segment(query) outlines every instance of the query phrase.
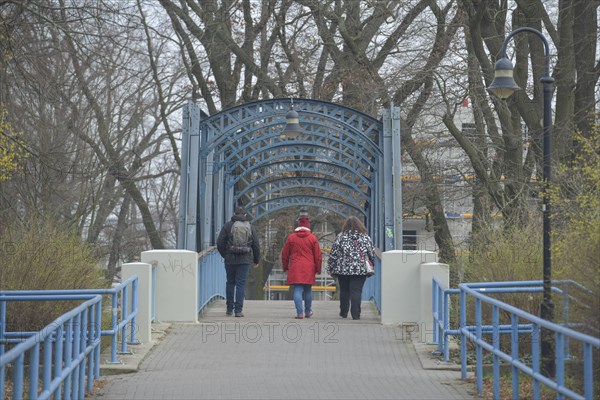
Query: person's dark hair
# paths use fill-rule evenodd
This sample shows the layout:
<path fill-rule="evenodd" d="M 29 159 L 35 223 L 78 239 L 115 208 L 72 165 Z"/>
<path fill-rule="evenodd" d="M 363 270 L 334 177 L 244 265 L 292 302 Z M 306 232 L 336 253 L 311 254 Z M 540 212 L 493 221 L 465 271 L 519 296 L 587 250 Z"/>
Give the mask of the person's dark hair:
<path fill-rule="evenodd" d="M 342 231 L 356 231 L 367 234 L 367 230 L 365 226 L 360 219 L 354 216 L 351 216 L 346 220 L 342 229 Z"/>
<path fill-rule="evenodd" d="M 243 207 L 239 206 L 234 209 L 234 214 L 239 215 L 244 215 L 245 213 L 245 211 Z"/>

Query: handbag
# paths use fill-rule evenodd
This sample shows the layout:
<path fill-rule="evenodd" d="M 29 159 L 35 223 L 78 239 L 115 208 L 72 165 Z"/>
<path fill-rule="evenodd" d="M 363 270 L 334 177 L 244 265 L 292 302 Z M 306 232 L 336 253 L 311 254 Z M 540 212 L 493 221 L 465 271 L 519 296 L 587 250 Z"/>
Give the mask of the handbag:
<path fill-rule="evenodd" d="M 356 241 L 354 239 L 354 243 L 359 253 L 363 259 L 367 273 L 368 276 L 372 276 L 375 272 L 373 263 L 372 263 L 368 257 L 363 255 L 361 250 Z"/>

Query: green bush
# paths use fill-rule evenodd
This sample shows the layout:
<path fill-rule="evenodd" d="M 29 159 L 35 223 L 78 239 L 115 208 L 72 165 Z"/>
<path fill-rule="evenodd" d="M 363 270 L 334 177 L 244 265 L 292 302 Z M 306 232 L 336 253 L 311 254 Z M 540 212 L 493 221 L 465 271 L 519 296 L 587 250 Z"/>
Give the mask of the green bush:
<path fill-rule="evenodd" d="M 96 266 L 97 262 L 93 254 L 93 248 L 60 225 L 49 220 L 41 220 L 33 219 L 24 224 L 6 227 L 0 236 L 0 258 L 2 262 L 0 269 L 0 290 L 36 290 L 102 288 L 109 286 L 100 270 Z M 81 303 L 81 301 L 52 301 L 18 302 L 10 301 L 7 306 L 7 331 L 37 331 L 62 314 Z"/>
<path fill-rule="evenodd" d="M 479 234 L 471 249 L 469 259 L 465 264 L 465 273 L 464 278 L 465 282 L 484 282 L 542 280 L 542 229 L 539 223 L 532 222 L 526 225 L 516 226 L 508 229 L 503 227 L 489 228 Z M 539 311 L 539 300 L 542 296 L 518 293 L 493 296 L 501 300 L 537 315 Z"/>

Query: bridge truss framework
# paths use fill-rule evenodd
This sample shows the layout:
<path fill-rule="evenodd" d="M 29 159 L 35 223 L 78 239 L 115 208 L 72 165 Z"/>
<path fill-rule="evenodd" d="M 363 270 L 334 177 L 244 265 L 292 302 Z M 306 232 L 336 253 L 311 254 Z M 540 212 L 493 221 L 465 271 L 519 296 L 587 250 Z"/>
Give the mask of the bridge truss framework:
<path fill-rule="evenodd" d="M 178 248 L 199 251 L 215 244 L 218 233 L 225 222 L 229 220 L 236 205 L 244 206 L 252 220 L 256 221 L 276 211 L 290 207 L 315 206 L 346 217 L 353 215 L 363 219 L 376 246 L 384 250 L 402 249 L 402 209 L 400 139 L 400 107 L 392 106 L 385 110 L 380 120 L 339 104 L 315 100 L 286 98 L 259 101 L 234 107 L 204 118 L 196 103 L 188 102 L 183 109 L 182 154 Z M 285 115 L 292 107 L 299 115 L 303 134 L 295 138 L 284 137 Z"/>

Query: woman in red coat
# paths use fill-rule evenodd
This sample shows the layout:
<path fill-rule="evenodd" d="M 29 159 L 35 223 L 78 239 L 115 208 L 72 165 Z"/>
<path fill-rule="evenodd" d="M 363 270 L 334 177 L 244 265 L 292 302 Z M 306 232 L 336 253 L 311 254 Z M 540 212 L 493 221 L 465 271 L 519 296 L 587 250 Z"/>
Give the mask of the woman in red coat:
<path fill-rule="evenodd" d="M 286 283 L 289 285 L 294 285 L 294 302 L 296 307 L 297 313 L 296 319 L 309 318 L 313 315 L 312 308 L 312 285 L 315 284 L 315 275 L 321 273 L 322 257 L 317 237 L 310 231 L 310 220 L 308 216 L 301 216 L 298 220 L 298 226 L 293 233 L 288 236 L 282 252 L 282 267 L 284 271 L 288 273 Z"/>

